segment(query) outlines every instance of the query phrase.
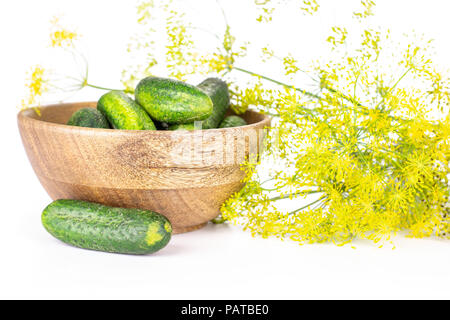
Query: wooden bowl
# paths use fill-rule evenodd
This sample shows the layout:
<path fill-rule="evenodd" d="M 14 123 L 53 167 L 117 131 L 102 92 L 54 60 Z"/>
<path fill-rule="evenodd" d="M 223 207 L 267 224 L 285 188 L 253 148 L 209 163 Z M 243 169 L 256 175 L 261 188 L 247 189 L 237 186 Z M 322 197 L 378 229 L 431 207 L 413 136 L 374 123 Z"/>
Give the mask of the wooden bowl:
<path fill-rule="evenodd" d="M 41 116 L 37 115 L 33 109 L 22 110 L 18 115 L 18 125 L 25 149 L 32 166 L 41 183 L 52 199 L 76 199 L 90 201 L 112 206 L 149 209 L 163 214 L 173 223 L 174 233 L 181 233 L 198 229 L 217 216 L 221 205 L 228 198 L 243 187 L 242 181 L 244 174 L 240 168 L 240 163 L 251 154 L 259 155 L 263 148 L 263 140 L 271 120 L 266 116 L 249 110 L 243 117 L 250 124 L 244 127 L 191 131 L 136 131 L 86 128 L 64 125 L 77 109 L 88 107 L 96 108 L 96 102 L 81 102 L 46 106 L 41 108 Z"/>

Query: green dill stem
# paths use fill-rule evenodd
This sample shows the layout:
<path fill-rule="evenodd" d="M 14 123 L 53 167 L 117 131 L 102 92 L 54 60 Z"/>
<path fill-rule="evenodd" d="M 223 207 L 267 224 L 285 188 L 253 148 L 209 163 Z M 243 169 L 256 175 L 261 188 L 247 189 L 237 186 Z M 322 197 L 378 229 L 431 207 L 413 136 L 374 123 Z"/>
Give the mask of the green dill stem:
<path fill-rule="evenodd" d="M 232 69 L 235 70 L 255 76 L 260 77 L 260 78 L 274 83 L 288 88 L 291 88 L 304 94 L 312 98 L 319 100 L 324 100 L 324 98 L 319 95 L 310 92 L 305 90 L 279 81 L 248 70 L 233 66 Z M 338 94 L 344 99 L 352 103 L 357 106 L 362 107 L 362 106 L 359 102 L 352 98 L 345 95 L 330 87 L 326 87 L 324 88 L 332 93 L 337 94 Z"/>
<path fill-rule="evenodd" d="M 278 188 L 269 188 L 271 189 L 267 188 L 260 187 L 260 188 L 262 191 L 266 191 L 270 192 L 278 190 Z"/>
<path fill-rule="evenodd" d="M 317 200 L 307 205 L 293 211 L 288 214 L 291 215 L 296 213 L 313 205 L 323 200 L 323 197 L 322 197 Z"/>
<path fill-rule="evenodd" d="M 86 82 L 84 86 L 93 88 L 101 90 L 110 91 L 122 91 L 129 92 L 126 90 L 124 90 L 108 88 L 94 85 L 87 83 Z"/>
<path fill-rule="evenodd" d="M 212 36 L 218 40 L 221 41 L 221 39 L 218 35 L 213 32 L 210 31 L 210 30 L 203 28 L 191 26 L 186 26 L 187 29 L 190 29 L 200 31 L 210 35 L 211 36 Z"/>
<path fill-rule="evenodd" d="M 262 185 L 268 182 L 275 180 L 276 179 L 272 177 L 270 178 L 269 178 L 266 180 L 260 183 Z"/>
<path fill-rule="evenodd" d="M 280 200 L 287 199 L 291 197 L 291 194 L 286 194 L 288 195 L 279 196 L 268 199 L 271 201 L 275 201 Z M 310 191 L 306 192 L 302 192 L 301 194 L 313 194 L 320 193 L 323 191 Z M 293 194 L 292 196 L 294 196 Z"/>
<path fill-rule="evenodd" d="M 411 67 L 403 73 L 401 77 L 400 77 L 394 85 L 394 86 L 389 89 L 389 93 L 391 93 L 399 84 L 408 74 L 409 72 L 413 70 L 413 68 Z M 378 103 L 377 108 L 385 101 L 385 98 L 384 98 Z M 395 117 L 391 117 L 394 118 L 395 121 Z"/>
<path fill-rule="evenodd" d="M 305 90 L 279 81 L 248 70 L 233 66 L 232 69 L 235 70 L 255 76 L 259 77 L 263 79 L 274 83 L 288 88 L 291 88 L 304 94 L 312 98 L 316 99 L 320 101 L 324 100 L 324 98 L 319 95 L 310 92 Z M 355 99 L 347 96 L 330 87 L 329 88 L 328 86 L 323 88 L 334 94 L 337 94 L 347 101 L 359 107 L 365 107 Z"/>
<path fill-rule="evenodd" d="M 310 97 L 320 100 L 322 100 L 322 96 L 321 98 L 320 96 L 302 89 L 298 88 L 295 87 L 271 78 L 249 71 L 248 70 L 233 66 L 232 69 L 235 70 L 255 76 L 260 77 L 260 78 L 274 83 L 288 88 L 291 88 L 304 94 Z"/>
<path fill-rule="evenodd" d="M 227 17 L 224 9 L 219 0 L 216 0 L 216 2 L 218 6 L 221 11 L 224 21 L 227 27 L 229 28 L 229 25 Z"/>
<path fill-rule="evenodd" d="M 412 67 L 407 70 L 406 71 L 398 80 L 394 85 L 389 91 L 392 92 L 398 85 L 406 76 L 409 72 L 413 70 L 413 68 Z"/>
<path fill-rule="evenodd" d="M 264 114 L 272 117 L 278 117 L 281 115 L 278 113 L 265 112 Z"/>
<path fill-rule="evenodd" d="M 347 96 L 340 92 L 330 87 L 326 86 L 324 88 L 334 94 L 338 94 L 339 96 L 349 102 L 350 102 L 359 107 L 365 107 L 355 99 Z"/>

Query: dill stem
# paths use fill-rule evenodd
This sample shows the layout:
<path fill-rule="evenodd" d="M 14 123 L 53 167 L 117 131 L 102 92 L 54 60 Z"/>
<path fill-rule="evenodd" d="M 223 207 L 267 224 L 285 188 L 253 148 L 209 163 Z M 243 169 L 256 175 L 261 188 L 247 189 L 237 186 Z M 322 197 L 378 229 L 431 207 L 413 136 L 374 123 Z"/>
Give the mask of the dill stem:
<path fill-rule="evenodd" d="M 123 90 L 115 89 L 103 87 L 94 85 L 87 83 L 86 82 L 84 86 L 93 88 L 101 90 L 112 91 L 125 91 Z"/>
<path fill-rule="evenodd" d="M 399 84 L 408 74 L 410 72 L 414 69 L 411 67 L 412 68 L 407 69 L 402 75 L 390 89 L 389 88 L 389 93 L 393 92 L 393 91 Z M 378 103 L 376 108 L 378 108 L 385 100 L 385 98 L 384 98 Z M 389 118 L 393 118 L 395 119 L 396 117 L 389 116 L 391 117 Z"/>
<path fill-rule="evenodd" d="M 271 201 L 281 200 L 290 198 L 291 194 L 288 194 L 286 195 L 274 197 L 269 199 Z M 320 193 L 323 191 L 310 191 L 306 192 L 302 192 L 302 194 L 313 194 Z"/>
<path fill-rule="evenodd" d="M 215 33 L 210 31 L 210 30 L 203 28 L 191 26 L 186 26 L 187 29 L 191 29 L 200 31 L 210 35 L 211 36 L 215 37 L 216 39 L 221 40 L 221 38 Z"/>
<path fill-rule="evenodd" d="M 412 66 L 411 68 L 410 68 L 404 72 L 404 73 L 397 81 L 394 85 L 389 91 L 392 92 L 399 84 L 408 74 L 409 72 L 413 70 Z"/>
<path fill-rule="evenodd" d="M 221 11 L 224 21 L 227 27 L 228 28 L 229 28 L 229 24 L 228 21 L 227 16 L 224 9 L 219 0 L 216 0 L 216 2 L 218 6 Z"/>
<path fill-rule="evenodd" d="M 313 205 L 323 200 L 323 197 L 322 197 L 317 200 L 313 202 L 309 203 L 309 204 L 295 210 L 290 212 L 289 215 L 295 214 L 296 213 Z"/>
<path fill-rule="evenodd" d="M 291 88 L 304 94 L 310 97 L 320 100 L 323 98 L 318 95 L 305 90 L 300 88 L 295 87 L 279 81 L 260 74 L 241 68 L 232 66 L 232 69 L 235 70 L 254 76 L 260 77 L 260 78 L 288 88 Z"/>
<path fill-rule="evenodd" d="M 290 88 L 300 92 L 312 98 L 316 99 L 320 101 L 324 100 L 324 98 L 319 95 L 310 92 L 305 90 L 282 82 L 268 77 L 248 70 L 238 67 L 231 66 L 233 70 L 236 70 L 254 76 L 260 77 L 260 78 L 288 88 Z M 360 103 L 353 98 L 347 96 L 338 91 L 337 90 L 330 87 L 325 87 L 325 89 L 334 94 L 338 94 L 339 95 L 344 99 L 350 102 L 359 107 L 363 107 Z"/>
<path fill-rule="evenodd" d="M 272 117 L 280 117 L 280 114 L 278 113 L 265 112 L 264 114 L 265 114 Z"/>
<path fill-rule="evenodd" d="M 350 97 L 349 97 L 335 89 L 327 86 L 326 85 L 325 89 L 334 94 L 336 94 L 338 95 L 345 100 L 359 107 L 365 107 L 360 103 L 354 98 Z"/>

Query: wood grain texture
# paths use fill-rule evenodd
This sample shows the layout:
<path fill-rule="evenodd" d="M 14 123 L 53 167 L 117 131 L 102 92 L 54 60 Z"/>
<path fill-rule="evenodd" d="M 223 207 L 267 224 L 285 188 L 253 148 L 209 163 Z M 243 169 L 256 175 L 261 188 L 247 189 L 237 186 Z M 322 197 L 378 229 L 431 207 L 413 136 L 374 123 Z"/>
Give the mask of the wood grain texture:
<path fill-rule="evenodd" d="M 262 151 L 266 128 L 270 125 L 270 118 L 249 110 L 243 117 L 250 125 L 242 127 L 185 132 L 181 131 L 134 131 L 75 127 L 65 125 L 72 114 L 79 109 L 87 107 L 96 108 L 96 102 L 82 102 L 41 107 L 41 117 L 31 109 L 21 111 L 18 116 L 18 125 L 25 149 L 32 166 L 42 185 L 53 199 L 76 199 L 90 201 L 112 206 L 149 209 L 163 214 L 172 222 L 175 233 L 191 231 L 199 228 L 218 215 L 221 204 L 232 194 L 242 188 L 243 173 L 240 169 L 240 163 L 251 154 L 258 154 Z"/>

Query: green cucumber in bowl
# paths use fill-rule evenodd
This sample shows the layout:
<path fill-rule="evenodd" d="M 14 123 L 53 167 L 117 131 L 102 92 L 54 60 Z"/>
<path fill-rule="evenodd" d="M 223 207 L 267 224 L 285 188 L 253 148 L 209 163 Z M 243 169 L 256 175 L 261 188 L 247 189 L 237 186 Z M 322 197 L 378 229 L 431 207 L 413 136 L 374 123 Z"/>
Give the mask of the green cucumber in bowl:
<path fill-rule="evenodd" d="M 96 109 L 90 108 L 83 108 L 73 113 L 71 117 L 67 123 L 67 125 L 74 126 L 94 128 L 98 128 L 109 129 L 110 126 L 107 120 L 103 115 L 103 114 Z"/>
<path fill-rule="evenodd" d="M 114 129 L 131 130 L 156 130 L 156 127 L 149 115 L 146 112 L 138 103 L 121 91 L 110 91 L 102 96 L 98 101 L 97 108 L 108 120 L 110 122 Z"/>
<path fill-rule="evenodd" d="M 208 78 L 198 85 L 197 87 L 204 91 L 211 99 L 213 103 L 213 111 L 210 117 L 203 121 L 202 129 L 208 129 L 217 128 L 224 118 L 227 111 L 230 105 L 230 97 L 227 83 L 220 79 L 216 78 Z"/>
<path fill-rule="evenodd" d="M 171 124 L 177 124 L 190 123 L 207 119 L 212 114 L 213 108 L 213 103 L 208 95 L 200 89 L 196 87 L 180 81 L 171 79 L 156 77 L 147 77 L 139 82 L 135 91 L 135 97 L 137 102 L 147 111 L 151 118 L 161 122 L 165 122 Z"/>
<path fill-rule="evenodd" d="M 171 239 L 172 227 L 168 219 L 157 213 L 146 210 L 109 207 L 100 204 L 77 200 L 62 200 L 55 201 L 45 208 L 42 214 L 42 223 L 46 230 L 56 238 L 70 245 L 86 249 L 115 253 L 141 255 L 153 253 L 165 247 Z"/>
<path fill-rule="evenodd" d="M 231 116 L 226 117 L 221 123 L 219 127 L 222 128 L 227 128 L 243 126 L 247 125 L 247 123 L 244 119 L 240 117 L 235 115 L 231 115 Z"/>
<path fill-rule="evenodd" d="M 170 125 L 168 129 L 168 130 L 175 131 L 179 131 L 184 130 L 191 131 L 196 130 L 195 125 L 194 123 L 190 123 L 186 124 L 178 124 Z"/>

